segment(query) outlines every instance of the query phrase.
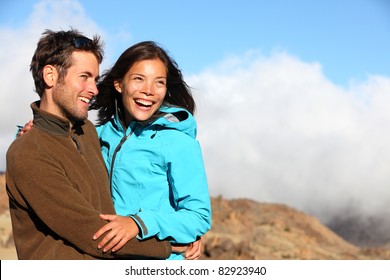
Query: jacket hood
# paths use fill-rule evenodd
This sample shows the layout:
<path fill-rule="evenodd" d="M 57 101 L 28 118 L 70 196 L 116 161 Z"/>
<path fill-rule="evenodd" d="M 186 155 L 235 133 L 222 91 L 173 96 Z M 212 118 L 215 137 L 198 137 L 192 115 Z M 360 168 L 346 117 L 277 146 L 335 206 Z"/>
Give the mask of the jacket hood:
<path fill-rule="evenodd" d="M 182 108 L 178 107 L 171 107 L 163 105 L 149 120 L 142 122 L 132 121 L 130 125 L 136 134 L 141 133 L 147 127 L 152 130 L 158 131 L 162 128 L 173 129 L 180 131 L 188 135 L 193 138 L 196 138 L 197 132 L 197 125 L 195 120 L 192 114 L 188 111 Z M 113 120 L 115 125 L 119 131 L 125 131 L 126 129 L 120 117 L 121 113 L 118 109 L 116 114 Z"/>
<path fill-rule="evenodd" d="M 160 113 L 162 113 L 159 118 L 154 121 L 152 125 L 156 125 L 171 129 L 175 129 L 185 133 L 193 138 L 196 138 L 197 131 L 197 127 L 196 122 L 192 114 L 183 108 L 175 107 L 162 106 L 160 109 Z"/>

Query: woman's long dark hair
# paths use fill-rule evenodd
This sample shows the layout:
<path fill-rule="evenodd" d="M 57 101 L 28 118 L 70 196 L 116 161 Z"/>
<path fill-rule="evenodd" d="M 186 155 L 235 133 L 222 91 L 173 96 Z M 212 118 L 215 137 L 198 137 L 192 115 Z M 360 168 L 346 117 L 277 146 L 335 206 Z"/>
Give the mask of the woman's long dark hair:
<path fill-rule="evenodd" d="M 140 61 L 154 59 L 160 59 L 165 65 L 167 69 L 167 93 L 164 99 L 164 104 L 184 108 L 193 114 L 195 110 L 195 102 L 193 98 L 189 87 L 184 80 L 181 72 L 178 67 L 176 62 L 168 55 L 166 51 L 155 42 L 151 41 L 144 41 L 132 46 L 123 52 L 116 62 L 113 67 L 104 73 L 101 80 L 98 84 L 99 93 L 96 98 L 96 101 L 91 105 L 90 109 L 98 109 L 98 123 L 102 124 L 110 120 L 116 113 L 116 105 L 122 110 L 124 110 L 121 96 L 114 87 L 114 81 L 121 81 L 130 68 L 136 63 Z"/>

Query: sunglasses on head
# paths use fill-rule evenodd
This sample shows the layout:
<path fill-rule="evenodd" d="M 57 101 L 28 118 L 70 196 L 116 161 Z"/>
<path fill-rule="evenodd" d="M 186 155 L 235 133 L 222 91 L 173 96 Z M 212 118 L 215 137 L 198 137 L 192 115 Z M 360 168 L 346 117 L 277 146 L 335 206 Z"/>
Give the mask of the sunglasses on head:
<path fill-rule="evenodd" d="M 92 40 L 88 38 L 83 36 L 78 36 L 80 37 L 75 37 L 70 40 L 69 42 L 58 48 L 48 55 L 46 61 L 51 57 L 57 54 L 58 54 L 65 49 L 73 45 L 76 49 L 78 49 L 89 45 L 92 41 Z"/>

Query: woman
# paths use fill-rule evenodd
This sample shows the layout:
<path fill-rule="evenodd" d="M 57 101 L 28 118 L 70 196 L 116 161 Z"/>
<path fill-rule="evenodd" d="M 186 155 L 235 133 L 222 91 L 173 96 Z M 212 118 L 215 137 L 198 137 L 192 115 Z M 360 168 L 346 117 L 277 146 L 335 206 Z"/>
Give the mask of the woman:
<path fill-rule="evenodd" d="M 99 93 L 92 109 L 99 109 L 97 129 L 101 144 L 102 152 L 109 173 L 112 196 L 117 215 L 127 215 L 134 219 L 134 228 L 126 238 L 146 239 L 156 235 L 160 239 L 169 239 L 172 244 L 191 243 L 207 232 L 211 225 L 211 208 L 206 176 L 200 147 L 196 138 L 196 123 L 192 115 L 195 109 L 195 103 L 188 86 L 184 81 L 175 61 L 159 46 L 154 42 L 149 41 L 139 43 L 127 49 L 118 59 L 112 68 L 104 73 L 98 85 Z M 115 232 L 109 233 L 98 246 L 106 249 L 118 250 L 126 239 L 122 235 L 115 238 Z M 109 223 L 95 234 L 95 239 L 106 231 L 112 230 Z M 183 259 L 179 253 L 173 253 L 169 259 Z M 112 215 L 102 215 L 103 219 L 110 220 Z"/>

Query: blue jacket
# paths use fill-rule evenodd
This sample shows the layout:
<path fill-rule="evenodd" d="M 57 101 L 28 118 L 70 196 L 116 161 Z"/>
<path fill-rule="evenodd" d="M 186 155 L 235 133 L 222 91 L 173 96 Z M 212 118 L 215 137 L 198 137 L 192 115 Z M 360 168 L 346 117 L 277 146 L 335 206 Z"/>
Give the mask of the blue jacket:
<path fill-rule="evenodd" d="M 174 243 L 190 243 L 206 233 L 211 227 L 211 208 L 207 180 L 200 146 L 196 138 L 196 122 L 192 115 L 183 109 L 174 107 L 161 107 L 160 111 L 161 115 L 153 121 L 148 123 L 132 122 L 128 128 L 124 128 L 117 116 L 103 125 L 97 127 L 101 145 L 102 152 L 110 178 L 111 190 L 115 208 L 119 215 L 129 215 L 136 221 L 141 230 L 138 238 L 143 239 L 156 236 L 160 239 L 167 239 Z"/>

